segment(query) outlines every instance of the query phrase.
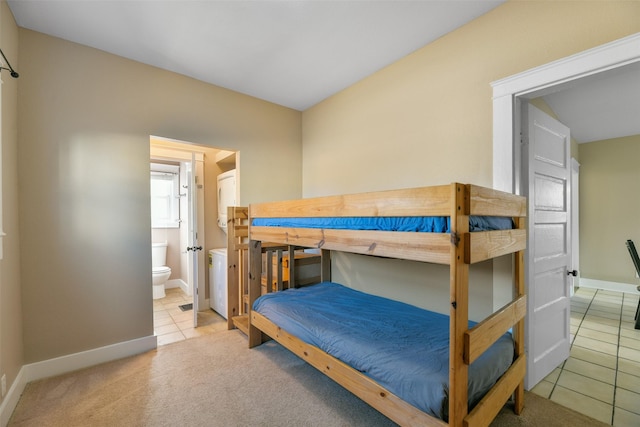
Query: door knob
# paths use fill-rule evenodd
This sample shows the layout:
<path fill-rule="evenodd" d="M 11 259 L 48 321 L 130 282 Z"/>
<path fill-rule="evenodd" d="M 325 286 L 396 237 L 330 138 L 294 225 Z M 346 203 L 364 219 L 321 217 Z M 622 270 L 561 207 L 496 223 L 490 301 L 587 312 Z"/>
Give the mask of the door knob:
<path fill-rule="evenodd" d="M 567 275 L 571 275 L 572 276 L 577 277 L 578 273 L 578 271 L 577 270 L 573 270 L 571 271 L 567 271 Z"/>
<path fill-rule="evenodd" d="M 195 246 L 191 247 L 186 247 L 187 251 L 197 251 L 202 250 L 202 246 Z"/>

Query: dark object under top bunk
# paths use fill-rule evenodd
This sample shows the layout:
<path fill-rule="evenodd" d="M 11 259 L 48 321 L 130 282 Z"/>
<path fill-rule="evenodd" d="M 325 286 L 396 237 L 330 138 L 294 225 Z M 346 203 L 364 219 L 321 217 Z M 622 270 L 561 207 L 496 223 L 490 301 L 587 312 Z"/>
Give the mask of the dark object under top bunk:
<path fill-rule="evenodd" d="M 628 249 L 636 270 L 639 277 L 640 275 L 640 259 L 637 252 L 634 242 L 631 240 L 627 240 L 626 245 Z M 640 299 L 639 301 L 635 316 L 635 329 L 640 329 Z M 638 291 L 640 291 L 640 286 L 638 286 Z"/>

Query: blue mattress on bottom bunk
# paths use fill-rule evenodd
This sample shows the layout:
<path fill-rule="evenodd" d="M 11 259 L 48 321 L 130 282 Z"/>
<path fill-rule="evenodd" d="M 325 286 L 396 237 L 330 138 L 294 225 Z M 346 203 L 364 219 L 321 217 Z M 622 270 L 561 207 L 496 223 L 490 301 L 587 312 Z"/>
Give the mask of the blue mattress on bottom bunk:
<path fill-rule="evenodd" d="M 391 231 L 450 233 L 450 217 L 442 216 L 428 216 L 426 217 L 305 217 L 281 218 L 255 218 L 251 221 L 253 226 L 270 226 L 300 228 L 313 228 L 336 229 Z M 483 231 L 509 229 L 513 229 L 513 220 L 509 217 L 481 216 L 469 216 L 469 231 Z"/>
<path fill-rule="evenodd" d="M 262 295 L 254 304 L 252 308 L 289 333 L 339 359 L 370 377 L 391 392 L 430 415 L 447 420 L 449 369 L 449 317 L 422 309 L 407 304 L 360 292 L 335 283 L 325 282 L 317 285 Z M 507 333 L 469 367 L 469 406 L 473 407 L 509 367 L 514 359 L 514 347 L 511 334 Z"/>

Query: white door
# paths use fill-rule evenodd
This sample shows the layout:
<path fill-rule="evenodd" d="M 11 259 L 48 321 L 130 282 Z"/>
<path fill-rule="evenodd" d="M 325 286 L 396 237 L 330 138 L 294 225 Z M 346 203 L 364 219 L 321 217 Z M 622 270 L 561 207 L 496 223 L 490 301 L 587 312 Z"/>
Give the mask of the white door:
<path fill-rule="evenodd" d="M 189 230 L 188 245 L 187 249 L 189 262 L 189 278 L 192 286 L 193 302 L 193 317 L 194 327 L 198 326 L 197 320 L 199 305 L 199 265 L 198 261 L 199 255 L 203 247 L 198 245 L 198 230 L 197 187 L 195 168 L 196 162 L 195 153 L 192 153 L 192 160 L 188 167 L 187 173 L 188 181 L 188 204 Z"/>
<path fill-rule="evenodd" d="M 527 356 L 527 373 L 524 387 L 529 390 L 568 358 L 570 350 L 570 288 L 573 282 L 569 278 L 571 258 L 570 197 L 571 188 L 570 137 L 568 128 L 533 106 L 523 103 L 522 113 L 523 147 L 523 194 L 528 197 L 528 241 L 526 271 L 526 279 L 528 299 L 525 348 Z"/>

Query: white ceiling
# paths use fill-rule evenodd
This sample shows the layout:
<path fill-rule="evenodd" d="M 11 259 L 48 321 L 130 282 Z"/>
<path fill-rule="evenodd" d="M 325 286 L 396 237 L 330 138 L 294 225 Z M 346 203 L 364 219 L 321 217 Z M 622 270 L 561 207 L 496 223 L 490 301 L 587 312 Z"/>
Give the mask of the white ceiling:
<path fill-rule="evenodd" d="M 82 0 L 7 0 L 19 26 L 85 45 L 302 111 L 502 4 L 506 0 L 285 0 Z M 640 133 L 640 80 L 637 68 L 626 75 L 619 73 L 615 79 L 600 79 L 588 87 L 577 87 L 544 97 L 580 143 Z M 624 116 L 624 126 L 615 121 Z M 618 88 L 622 79 L 625 87 Z"/>
<path fill-rule="evenodd" d="M 543 96 L 543 98 L 562 122 L 570 128 L 572 137 L 579 143 L 584 143 L 613 138 L 640 134 L 640 63 L 634 63 L 614 70 L 597 74 L 588 78 L 584 78 L 564 89 L 558 92 Z"/>

